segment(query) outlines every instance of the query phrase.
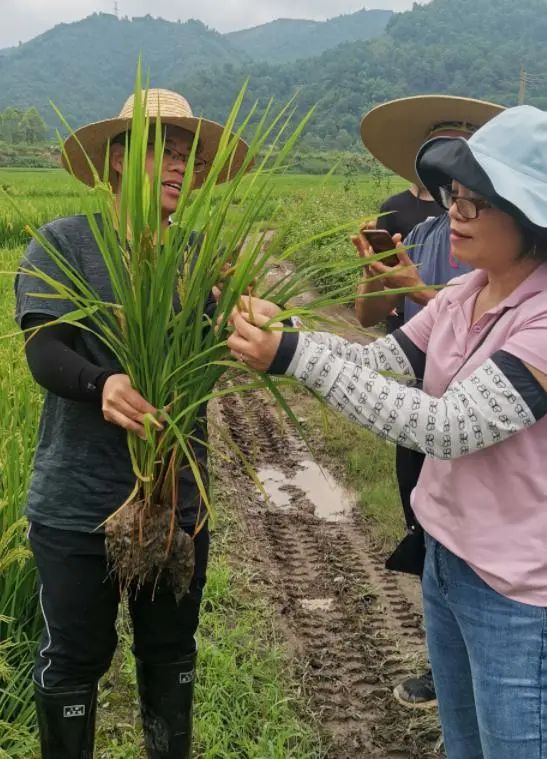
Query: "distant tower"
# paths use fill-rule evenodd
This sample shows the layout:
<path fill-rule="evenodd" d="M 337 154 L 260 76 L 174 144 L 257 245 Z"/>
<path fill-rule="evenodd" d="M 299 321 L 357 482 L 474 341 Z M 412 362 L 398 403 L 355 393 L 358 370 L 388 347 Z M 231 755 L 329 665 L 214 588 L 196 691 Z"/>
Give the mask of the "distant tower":
<path fill-rule="evenodd" d="M 521 65 L 519 85 L 518 105 L 523 105 L 525 102 L 526 95 L 527 75 L 523 65 Z"/>
<path fill-rule="evenodd" d="M 119 5 L 117 1 L 118 0 L 115 0 L 114 5 L 114 14 L 118 19 L 119 17 Z"/>

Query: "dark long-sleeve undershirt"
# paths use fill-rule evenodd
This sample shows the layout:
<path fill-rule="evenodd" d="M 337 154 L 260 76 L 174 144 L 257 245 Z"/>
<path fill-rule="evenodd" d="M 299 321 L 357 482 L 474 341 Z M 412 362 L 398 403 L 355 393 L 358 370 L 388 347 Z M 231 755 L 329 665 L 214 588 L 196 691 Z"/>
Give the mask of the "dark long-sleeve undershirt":
<path fill-rule="evenodd" d="M 74 347 L 79 328 L 69 324 L 56 324 L 38 330 L 27 339 L 25 347 L 26 358 L 31 372 L 36 382 L 49 391 L 61 397 L 76 401 L 100 403 L 105 381 L 116 372 L 102 368 L 91 362 L 77 352 Z M 37 328 L 52 321 L 51 315 L 37 314 L 28 314 L 24 317 L 22 325 L 24 329 Z"/>

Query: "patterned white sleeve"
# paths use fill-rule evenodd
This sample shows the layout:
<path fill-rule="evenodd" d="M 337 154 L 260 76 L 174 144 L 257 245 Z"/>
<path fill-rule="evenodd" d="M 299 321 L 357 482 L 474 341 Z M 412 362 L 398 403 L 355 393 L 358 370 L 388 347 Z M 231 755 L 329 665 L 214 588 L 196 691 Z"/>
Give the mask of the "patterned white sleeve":
<path fill-rule="evenodd" d="M 304 334 L 317 345 L 323 346 L 335 356 L 360 367 L 368 367 L 377 371 L 395 373 L 411 380 L 415 380 L 415 372 L 409 359 L 399 343 L 392 335 L 377 339 L 366 345 L 350 342 L 334 334 L 322 332 L 309 332 Z"/>
<path fill-rule="evenodd" d="M 440 399 L 382 375 L 362 363 L 353 362 L 330 351 L 327 345 L 316 342 L 310 335 L 300 334 L 298 340 L 298 346 L 286 373 L 293 376 L 324 397 L 331 406 L 342 412 L 353 421 L 364 426 L 382 437 L 405 447 L 421 451 L 432 457 L 444 459 L 456 458 L 488 447 L 535 423 L 536 418 L 526 402 L 499 368 L 492 360 L 488 360 L 467 379 L 453 384 Z"/>

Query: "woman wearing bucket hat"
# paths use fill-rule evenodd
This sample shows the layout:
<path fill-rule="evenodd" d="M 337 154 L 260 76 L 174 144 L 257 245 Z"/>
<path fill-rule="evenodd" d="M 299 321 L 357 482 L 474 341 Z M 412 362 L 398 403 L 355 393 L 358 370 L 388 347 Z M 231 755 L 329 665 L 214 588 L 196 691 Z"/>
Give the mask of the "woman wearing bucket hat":
<path fill-rule="evenodd" d="M 120 600 L 120 585 L 107 568 L 104 533 L 96 529 L 126 499 L 134 484 L 125 430 L 144 434 L 143 415 L 156 410 L 135 390 L 108 349 L 92 331 L 82 331 L 67 323 L 37 331 L 26 345 L 27 361 L 36 380 L 46 389 L 32 479 L 26 509 L 30 522 L 29 537 L 39 574 L 41 607 L 46 625 L 33 674 L 43 759 L 91 759 L 93 754 L 97 682 L 109 667 L 116 645 L 115 621 Z M 147 752 L 150 759 L 191 756 L 192 706 L 196 651 L 194 638 L 206 573 L 209 538 L 205 528 L 194 539 L 195 569 L 188 593 L 177 603 L 172 588 L 163 581 L 143 585 L 137 593 L 129 593 L 139 691 Z M 148 90 L 146 108 L 152 124 L 161 127 L 165 142 L 161 173 L 161 223 L 167 228 L 170 215 L 176 208 L 189 155 L 199 125 L 199 143 L 192 180 L 195 187 L 203 183 L 223 132 L 222 125 L 194 117 L 186 99 L 167 90 Z M 110 180 L 118 195 L 127 135 L 133 114 L 134 100 L 131 96 L 117 117 L 85 126 L 67 139 L 63 161 L 79 180 L 93 186 L 94 176 L 86 156 L 102 177 L 109 144 Z M 113 301 L 109 275 L 85 214 L 53 221 L 40 231 L 105 302 Z M 56 298 L 41 279 L 19 273 L 16 280 L 17 319 L 22 328 L 36 327 L 60 317 L 72 308 L 69 302 Z M 179 472 L 178 520 L 182 529 L 193 535 L 200 503 L 199 488 L 188 470 Z M 25 252 L 23 267 L 37 269 L 59 281 L 60 270 L 46 251 L 34 240 Z M 195 459 L 202 472 L 206 470 L 205 422 L 196 431 Z M 248 147 L 240 141 L 228 168 L 220 176 L 221 182 L 240 169 Z M 152 180 L 154 173 L 154 147 L 149 145 L 145 167 Z"/>
<path fill-rule="evenodd" d="M 416 290 L 405 298 L 390 295 L 356 299 L 356 316 L 364 327 L 371 326 L 385 319 L 390 325 L 389 314 L 397 308 L 398 318 L 393 320 L 393 328 L 399 327 L 420 311 L 438 292 L 433 289 L 424 289 L 426 285 L 443 284 L 472 270 L 470 266 L 451 255 L 449 219 L 446 212 L 437 215 L 438 204 L 423 185 L 416 172 L 415 161 L 419 149 L 429 139 L 440 136 L 469 138 L 476 130 L 504 109 L 497 104 L 468 98 L 440 95 L 424 95 L 390 101 L 373 108 L 361 121 L 361 135 L 365 146 L 373 156 L 387 167 L 420 188 L 425 198 L 419 202 L 409 192 L 401 199 L 396 197 L 394 203 L 401 211 L 378 220 L 378 226 L 390 229 L 401 215 L 405 221 L 405 208 L 411 208 L 414 219 L 418 213 L 425 214 L 410 232 L 402 238 L 409 251 L 399 251 L 400 268 L 398 272 L 380 261 L 365 269 L 365 279 L 358 289 L 359 294 L 378 293 L 385 288 L 412 287 Z M 422 453 L 397 446 L 395 460 L 397 478 L 408 534 L 387 563 L 388 568 L 398 571 L 420 573 L 424 548 L 423 534 L 411 507 L 411 494 L 416 484 L 423 461 Z M 422 674 L 405 679 L 394 687 L 395 698 L 404 705 L 415 708 L 429 708 L 437 705 L 431 668 Z M 373 253 L 362 236 L 353 238 L 360 256 L 365 257 Z M 401 237 L 394 237 L 394 246 L 400 241 Z M 389 203 L 385 211 L 393 207 Z"/>
<path fill-rule="evenodd" d="M 427 455 L 413 498 L 413 508 L 426 533 L 426 556 L 423 580 L 424 609 L 427 635 L 448 759 L 545 759 L 547 723 L 547 519 L 545 508 L 547 493 L 547 189 L 547 113 L 525 105 L 502 112 L 469 138 L 436 138 L 423 146 L 416 167 L 423 184 L 448 207 L 453 254 L 476 270 L 455 280 L 400 330 L 363 348 L 326 333 L 284 333 L 257 328 L 246 314 L 231 314 L 235 330 L 229 339 L 230 348 L 256 368 L 291 375 L 324 397 L 330 404 L 380 436 Z M 274 304 L 253 301 L 254 320 L 261 326 L 277 314 Z M 423 377 L 422 390 L 408 385 Z M 406 382 L 378 372 L 406 376 Z"/>

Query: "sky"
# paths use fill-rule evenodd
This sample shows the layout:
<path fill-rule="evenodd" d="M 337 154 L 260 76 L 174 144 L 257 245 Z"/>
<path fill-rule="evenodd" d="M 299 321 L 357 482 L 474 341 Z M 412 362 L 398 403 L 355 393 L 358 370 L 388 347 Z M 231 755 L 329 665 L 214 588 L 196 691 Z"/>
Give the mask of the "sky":
<path fill-rule="evenodd" d="M 406 10 L 412 8 L 413 0 L 221 0 L 202 0 L 198 3 L 187 0 L 117 0 L 120 16 L 142 16 L 148 14 L 170 20 L 198 18 L 209 26 L 223 32 L 254 26 L 279 18 L 302 18 L 322 20 L 345 13 L 349 13 L 359 10 L 366 4 L 367 8 Z M 19 41 L 25 42 L 59 23 L 78 20 L 95 12 L 114 13 L 114 0 L 45 0 L 0 0 L 0 48 L 17 45 Z"/>

